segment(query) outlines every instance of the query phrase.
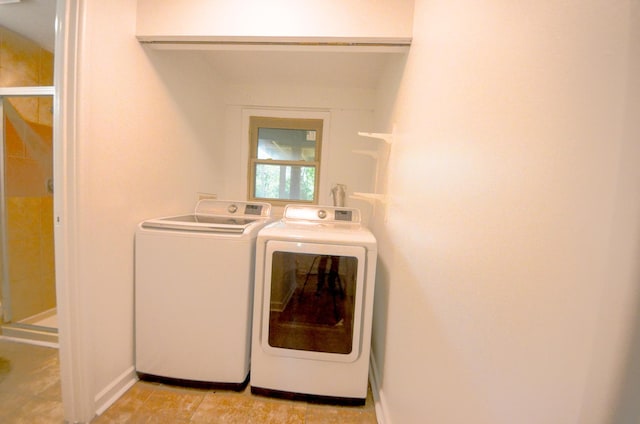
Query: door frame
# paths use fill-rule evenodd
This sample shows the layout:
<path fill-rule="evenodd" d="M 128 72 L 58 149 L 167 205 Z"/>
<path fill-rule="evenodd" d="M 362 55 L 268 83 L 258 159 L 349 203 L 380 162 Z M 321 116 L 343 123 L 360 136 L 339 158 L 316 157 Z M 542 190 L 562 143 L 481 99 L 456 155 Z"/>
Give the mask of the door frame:
<path fill-rule="evenodd" d="M 57 188 L 54 192 L 54 232 L 57 306 L 59 329 L 59 351 L 62 395 L 65 421 L 72 423 L 89 422 L 95 415 L 95 403 L 91 381 L 90 344 L 87 339 L 89 329 L 83 318 L 83 291 L 77 274 L 80 253 L 77 248 L 78 222 L 78 198 L 77 125 L 79 77 L 78 72 L 86 0 L 56 0 L 56 15 L 54 69 L 54 126 L 53 143 L 54 179 Z"/>

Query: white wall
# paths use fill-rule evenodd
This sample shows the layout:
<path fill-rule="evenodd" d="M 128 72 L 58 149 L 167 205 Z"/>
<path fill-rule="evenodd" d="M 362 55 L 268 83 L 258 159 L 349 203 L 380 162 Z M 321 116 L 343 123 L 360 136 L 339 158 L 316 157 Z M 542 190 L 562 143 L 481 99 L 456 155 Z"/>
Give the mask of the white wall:
<path fill-rule="evenodd" d="M 372 190 L 375 164 L 369 157 L 353 154 L 352 150 L 367 148 L 366 141 L 357 135 L 357 131 L 368 131 L 373 124 L 373 106 L 375 102 L 375 91 L 370 89 L 352 89 L 348 87 L 315 86 L 263 83 L 260 84 L 236 85 L 228 87 L 226 118 L 227 126 L 226 147 L 225 198 L 247 198 L 247 177 L 248 133 L 243 133 L 243 110 L 259 110 L 272 116 L 289 116 L 291 111 L 295 113 L 303 112 L 320 114 L 327 118 L 330 127 L 325 134 L 323 142 L 323 159 L 319 202 L 323 204 L 332 204 L 330 189 L 336 183 L 346 184 L 348 193 Z M 347 206 L 356 206 L 358 201 L 347 200 Z M 247 111 L 244 115 L 254 113 Z"/>
<path fill-rule="evenodd" d="M 222 158 L 216 154 L 221 144 L 223 108 L 212 94 L 216 91 L 215 78 L 207 77 L 208 70 L 202 61 L 172 53 L 160 55 L 156 52 L 146 53 L 135 38 L 136 0 L 118 0 L 106 2 L 84 1 L 83 33 L 79 50 L 79 79 L 76 122 L 78 133 L 75 148 L 76 186 L 65 188 L 77 192 L 77 218 L 75 239 L 69 241 L 78 252 L 77 262 L 72 263 L 70 289 L 78 295 L 78 304 L 72 306 L 78 315 L 73 317 L 78 332 L 64 337 L 71 337 L 84 353 L 89 370 L 83 370 L 86 386 L 98 410 L 111 394 L 108 390 L 123 383 L 133 366 L 133 250 L 135 225 L 144 218 L 189 211 L 195 206 L 196 191 L 216 191 L 222 180 Z"/>
<path fill-rule="evenodd" d="M 295 0 L 271 0 L 267 2 L 252 0 L 191 0 L 188 6 L 183 2 L 167 0 L 138 0 L 138 35 L 143 39 L 167 40 L 178 39 L 221 39 L 277 37 L 282 39 L 292 37 L 298 39 L 306 37 L 328 39 L 367 39 L 380 40 L 407 39 L 411 37 L 413 0 L 380 0 L 373 2 L 366 0 L 307 0 L 303 2 Z"/>
<path fill-rule="evenodd" d="M 392 69 L 378 110 L 389 131 L 395 121 L 398 131 L 388 168 L 388 194 L 392 200 L 384 220 L 381 213 L 373 226 L 380 245 L 373 349 L 388 423 L 607 423 L 617 405 L 619 422 L 637 422 L 638 412 L 626 394 L 638 387 L 637 373 L 627 381 L 627 392 L 618 392 L 634 321 L 638 293 L 640 154 L 638 150 L 639 14 L 637 2 L 599 0 L 559 2 L 547 1 L 449 2 L 416 0 L 414 38 L 406 66 Z"/>

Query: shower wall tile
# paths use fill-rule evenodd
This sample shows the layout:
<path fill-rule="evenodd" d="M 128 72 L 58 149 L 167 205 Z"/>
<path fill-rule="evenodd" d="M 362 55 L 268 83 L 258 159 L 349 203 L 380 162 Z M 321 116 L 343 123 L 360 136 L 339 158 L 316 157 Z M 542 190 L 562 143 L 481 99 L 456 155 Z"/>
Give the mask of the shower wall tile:
<path fill-rule="evenodd" d="M 39 85 L 44 86 L 52 86 L 54 83 L 53 79 L 54 73 L 54 57 L 53 53 L 41 48 L 39 50 L 40 67 L 39 70 Z M 39 121 L 41 123 L 47 124 L 47 122 Z"/>
<path fill-rule="evenodd" d="M 55 288 L 52 279 L 42 278 L 31 278 L 12 281 L 11 287 L 12 293 L 12 303 L 13 321 L 19 321 L 51 309 L 56 306 Z"/>
<path fill-rule="evenodd" d="M 28 304 L 29 300 L 34 294 L 24 289 L 28 289 L 31 285 L 30 280 L 22 281 L 14 281 L 12 280 L 10 285 L 11 295 L 11 309 L 12 311 L 11 322 L 17 322 L 29 316 L 24 313 L 32 308 Z"/>
<path fill-rule="evenodd" d="M 56 293 L 55 276 L 54 274 L 43 276 L 42 283 L 42 292 L 38 295 L 41 297 L 42 305 L 42 311 L 50 310 L 56 307 L 57 303 Z"/>
<path fill-rule="evenodd" d="M 41 259 L 41 239 L 36 236 L 31 238 L 25 238 L 9 243 L 9 276 L 11 281 L 38 278 L 42 276 L 43 272 L 43 265 Z"/>
<path fill-rule="evenodd" d="M 42 236 L 53 242 L 54 227 L 53 212 L 53 196 L 46 196 L 40 198 L 41 202 L 41 206 L 40 210 L 41 216 L 40 223 L 41 221 L 41 232 Z"/>
<path fill-rule="evenodd" d="M 42 203 L 40 198 L 28 197 L 8 197 L 6 201 L 8 234 L 8 238 L 10 243 L 29 238 L 36 238 L 40 236 L 42 215 L 41 208 Z"/>
<path fill-rule="evenodd" d="M 23 121 L 16 127 L 6 120 L 8 124 L 6 142 L 7 147 L 6 170 L 6 191 L 8 196 L 42 196 L 48 194 L 47 180 L 52 174 L 52 127 Z M 24 140 L 28 131 L 32 136 L 32 144 L 30 149 L 25 146 Z"/>
<path fill-rule="evenodd" d="M 55 307 L 56 303 L 55 288 L 55 271 L 52 216 L 53 210 L 53 202 L 50 196 L 44 197 L 11 197 L 7 199 L 7 218 L 9 229 L 8 237 L 9 241 L 9 270 L 12 304 L 13 320 L 17 321 Z"/>
<path fill-rule="evenodd" d="M 49 96 L 47 97 L 42 97 L 38 98 L 38 115 L 37 122 L 48 127 L 52 127 L 53 123 L 53 97 Z M 51 128 L 49 128 L 49 133 L 51 133 Z"/>
<path fill-rule="evenodd" d="M 11 288 L 13 321 L 19 321 L 51 309 L 56 307 L 55 283 L 52 277 L 29 278 L 21 279 L 11 281 Z"/>
<path fill-rule="evenodd" d="M 33 86 L 39 79 L 40 60 L 39 47 L 34 43 L 26 39 L 7 29 L 1 28 L 2 36 L 0 40 L 0 63 L 4 69 L 10 69 L 12 72 L 4 72 L 0 73 L 0 85 L 5 87 L 26 86 Z"/>
<path fill-rule="evenodd" d="M 41 256 L 43 277 L 55 276 L 55 265 L 54 244 L 53 235 L 49 236 L 42 236 L 42 247 Z"/>
<path fill-rule="evenodd" d="M 10 99 L 11 103 L 16 110 L 26 121 L 35 122 L 38 118 L 38 109 L 39 105 L 37 97 L 21 97 Z"/>
<path fill-rule="evenodd" d="M 7 182 L 6 187 L 6 196 L 42 196 L 47 194 L 46 185 L 46 177 L 38 162 L 32 159 L 18 158 L 8 158 L 6 165 L 5 174 Z"/>
<path fill-rule="evenodd" d="M 40 303 L 39 294 L 40 285 L 37 278 L 15 279 L 11 279 L 11 284 L 12 318 L 14 322 L 22 320 L 37 313 L 40 309 L 39 304 Z"/>
<path fill-rule="evenodd" d="M 47 148 L 52 149 L 53 137 L 52 127 L 50 124 L 36 123 L 29 123 L 32 130 L 37 133 L 39 137 Z M 52 98 L 41 98 L 41 102 L 46 100 L 52 102 Z M 43 111 L 52 116 L 51 110 L 50 109 Z M 52 120 L 51 116 L 44 119 Z M 42 116 L 42 109 L 41 114 Z"/>
<path fill-rule="evenodd" d="M 22 158 L 26 157 L 26 148 L 14 126 L 9 120 L 5 118 L 4 120 L 5 130 L 5 156 L 9 158 L 16 157 Z"/>

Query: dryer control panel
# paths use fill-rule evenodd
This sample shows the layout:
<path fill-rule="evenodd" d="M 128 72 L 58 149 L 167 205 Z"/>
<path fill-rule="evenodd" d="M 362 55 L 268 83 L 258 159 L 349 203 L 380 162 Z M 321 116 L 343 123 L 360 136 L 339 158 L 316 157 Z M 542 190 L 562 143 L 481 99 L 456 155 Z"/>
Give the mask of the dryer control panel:
<path fill-rule="evenodd" d="M 292 204 L 285 207 L 283 219 L 286 221 L 290 221 L 316 223 L 326 223 L 361 224 L 360 210 L 354 208 L 323 206 L 313 206 Z"/>

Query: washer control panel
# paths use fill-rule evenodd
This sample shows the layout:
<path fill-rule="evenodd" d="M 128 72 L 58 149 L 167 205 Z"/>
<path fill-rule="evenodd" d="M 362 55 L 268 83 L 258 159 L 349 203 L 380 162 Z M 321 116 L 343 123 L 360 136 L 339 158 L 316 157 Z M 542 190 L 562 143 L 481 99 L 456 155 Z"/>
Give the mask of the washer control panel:
<path fill-rule="evenodd" d="M 230 201 L 212 199 L 203 199 L 198 202 L 195 209 L 195 215 L 233 216 L 236 217 L 267 218 L 271 216 L 271 207 L 270 203 L 258 202 Z"/>

